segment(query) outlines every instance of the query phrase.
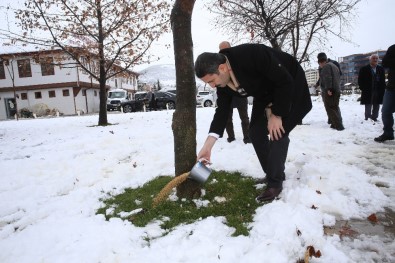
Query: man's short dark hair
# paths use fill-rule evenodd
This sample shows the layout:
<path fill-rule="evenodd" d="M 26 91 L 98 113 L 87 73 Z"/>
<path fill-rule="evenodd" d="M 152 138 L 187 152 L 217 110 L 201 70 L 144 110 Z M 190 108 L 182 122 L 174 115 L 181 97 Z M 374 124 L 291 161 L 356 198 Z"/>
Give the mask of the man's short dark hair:
<path fill-rule="evenodd" d="M 198 78 L 202 78 L 208 74 L 219 74 L 218 68 L 220 64 L 222 64 L 226 62 L 226 58 L 223 54 L 217 53 L 212 53 L 207 52 L 200 54 L 197 58 L 195 64 L 195 73 Z"/>
<path fill-rule="evenodd" d="M 327 61 L 327 56 L 326 54 L 322 52 L 323 53 L 319 53 L 317 56 L 318 61 L 319 63 Z"/>

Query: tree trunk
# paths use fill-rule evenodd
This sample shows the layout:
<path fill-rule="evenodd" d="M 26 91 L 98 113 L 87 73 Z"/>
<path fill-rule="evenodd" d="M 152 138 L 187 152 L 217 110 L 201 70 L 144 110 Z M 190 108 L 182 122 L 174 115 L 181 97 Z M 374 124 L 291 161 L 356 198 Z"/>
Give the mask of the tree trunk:
<path fill-rule="evenodd" d="M 104 44 L 103 26 L 102 22 L 103 22 L 101 6 L 101 2 L 98 2 L 97 7 L 98 29 L 98 34 L 99 32 L 98 39 L 99 67 L 99 83 L 100 87 L 99 98 L 99 117 L 98 126 L 104 126 L 108 125 L 107 114 L 107 105 L 106 107 L 107 102 L 106 79 L 107 81 L 105 70 L 105 64 L 104 47 L 103 42 Z"/>
<path fill-rule="evenodd" d="M 175 171 L 176 177 L 191 170 L 196 161 L 196 86 L 194 70 L 193 51 L 193 47 L 191 29 L 191 18 L 195 0 L 176 0 L 171 13 L 171 22 L 173 34 L 176 75 L 176 87 L 177 91 L 176 104 L 176 109 L 173 116 L 172 127 L 174 138 L 175 164 Z M 200 185 L 192 180 L 188 180 L 177 187 L 177 197 L 186 198 L 192 199 L 193 197 L 200 196 Z"/>

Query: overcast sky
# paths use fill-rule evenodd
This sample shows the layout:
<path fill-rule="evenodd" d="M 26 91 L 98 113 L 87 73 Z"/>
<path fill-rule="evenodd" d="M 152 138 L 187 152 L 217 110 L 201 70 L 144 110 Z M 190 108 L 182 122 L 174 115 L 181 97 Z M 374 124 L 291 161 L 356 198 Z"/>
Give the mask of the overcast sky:
<path fill-rule="evenodd" d="M 395 44 L 395 30 L 393 26 L 395 23 L 395 17 L 394 13 L 395 7 L 395 0 L 362 0 L 357 9 L 358 17 L 355 17 L 355 23 L 350 37 L 355 44 L 346 43 L 335 39 L 330 43 L 328 43 L 328 50 L 323 50 L 330 58 L 334 59 L 356 53 L 363 53 L 373 51 L 380 49 L 387 49 L 390 45 Z M 201 53 L 206 51 L 213 52 L 218 52 L 218 43 L 223 40 L 227 40 L 225 36 L 211 25 L 212 16 L 204 5 L 207 1 L 197 0 L 194 8 L 192 20 L 192 30 L 194 49 L 194 56 L 196 57 Z M 160 44 L 156 44 L 157 49 L 152 49 L 157 51 L 161 55 L 162 59 L 154 64 L 161 63 L 174 63 L 173 49 L 163 51 L 160 47 L 163 40 L 170 44 L 172 43 L 172 35 L 170 34 L 160 39 Z"/>
<path fill-rule="evenodd" d="M 350 37 L 355 44 L 346 43 L 336 39 L 334 39 L 327 45 L 328 49 L 323 51 L 327 53 L 330 58 L 334 59 L 356 53 L 363 53 L 373 51 L 380 49 L 387 49 L 390 45 L 395 44 L 395 30 L 393 26 L 395 23 L 395 17 L 393 13 L 395 9 L 395 0 L 363 0 L 358 5 L 358 17 L 355 17 L 354 27 Z M 217 52 L 219 42 L 228 39 L 222 33 L 212 27 L 212 16 L 204 5 L 208 1 L 197 0 L 195 4 L 192 20 L 192 32 L 194 48 L 194 56 L 196 57 L 201 53 L 206 51 Z M 161 58 L 160 60 L 151 64 L 174 64 L 174 58 L 172 42 L 173 41 L 171 32 L 160 38 L 160 40 L 154 44 L 151 53 Z M 0 9 L 0 28 L 4 28 L 6 24 L 4 13 L 4 9 Z M 23 0 L 0 0 L 0 6 L 4 6 L 7 2 L 18 3 L 23 3 Z M 140 70 L 145 68 L 149 65 L 141 65 L 135 69 Z M 164 48 L 166 44 L 170 44 L 171 48 Z"/>

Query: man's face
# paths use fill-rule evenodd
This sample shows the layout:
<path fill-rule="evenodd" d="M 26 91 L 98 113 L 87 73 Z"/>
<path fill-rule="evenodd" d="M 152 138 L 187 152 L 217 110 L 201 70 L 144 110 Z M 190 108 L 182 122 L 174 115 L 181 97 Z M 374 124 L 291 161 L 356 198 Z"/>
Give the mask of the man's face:
<path fill-rule="evenodd" d="M 377 57 L 379 56 L 371 56 L 370 59 L 370 65 L 374 67 L 376 67 L 378 63 L 379 58 Z"/>
<path fill-rule="evenodd" d="M 210 85 L 212 88 L 217 87 L 224 87 L 228 84 L 230 80 L 230 76 L 228 68 L 226 64 L 221 64 L 218 69 L 219 70 L 219 74 L 208 74 L 201 78 L 201 80 Z"/>
<path fill-rule="evenodd" d="M 318 62 L 320 68 L 323 68 L 325 66 L 326 62 L 325 61 L 323 62 Z"/>

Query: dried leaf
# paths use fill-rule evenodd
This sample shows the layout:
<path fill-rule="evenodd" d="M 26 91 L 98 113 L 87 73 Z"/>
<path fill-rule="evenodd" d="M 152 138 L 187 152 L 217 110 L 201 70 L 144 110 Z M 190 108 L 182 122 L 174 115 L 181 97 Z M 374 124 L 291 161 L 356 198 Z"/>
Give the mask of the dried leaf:
<path fill-rule="evenodd" d="M 376 215 L 377 214 L 372 213 L 374 214 L 371 214 L 368 218 L 369 221 L 374 223 L 378 223 L 379 220 L 378 219 Z"/>
<path fill-rule="evenodd" d="M 307 252 L 308 250 L 308 253 L 309 257 L 313 256 L 315 253 L 315 248 L 312 246 L 308 246 L 306 250 Z"/>
<path fill-rule="evenodd" d="M 318 194 L 320 194 L 322 193 L 318 190 L 316 190 L 317 195 Z"/>
<path fill-rule="evenodd" d="M 311 208 L 315 210 L 319 208 L 314 205 L 313 204 Z"/>

